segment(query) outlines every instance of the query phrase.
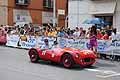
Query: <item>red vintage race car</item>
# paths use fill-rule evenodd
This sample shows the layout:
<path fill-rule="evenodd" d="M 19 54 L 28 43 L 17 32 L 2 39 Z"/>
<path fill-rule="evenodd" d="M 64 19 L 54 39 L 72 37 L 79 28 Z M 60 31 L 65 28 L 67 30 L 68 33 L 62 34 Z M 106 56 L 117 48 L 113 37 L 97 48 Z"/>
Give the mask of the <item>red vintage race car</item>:
<path fill-rule="evenodd" d="M 44 60 L 49 60 L 53 62 L 59 63 L 63 63 L 61 64 L 66 68 L 71 68 L 74 64 L 78 64 L 82 66 L 82 67 L 86 67 L 90 66 L 94 64 L 96 60 L 96 57 L 93 51 L 89 50 L 82 50 L 75 48 L 53 48 L 55 49 L 41 51 L 40 48 L 31 48 L 28 53 L 30 58 L 31 62 L 37 62 L 39 59 Z"/>

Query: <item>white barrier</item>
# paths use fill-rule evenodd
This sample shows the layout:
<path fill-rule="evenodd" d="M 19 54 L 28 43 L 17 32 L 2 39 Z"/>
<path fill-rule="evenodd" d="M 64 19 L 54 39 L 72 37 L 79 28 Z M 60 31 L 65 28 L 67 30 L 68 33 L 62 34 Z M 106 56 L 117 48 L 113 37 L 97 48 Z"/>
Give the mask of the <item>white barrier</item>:
<path fill-rule="evenodd" d="M 27 37 L 27 41 L 22 41 L 21 40 L 20 47 L 29 49 L 30 48 L 31 48 L 35 46 L 36 46 L 36 37 L 34 36 L 25 36 Z"/>
<path fill-rule="evenodd" d="M 54 41 L 55 41 L 55 38 L 51 37 L 40 37 L 36 36 L 38 37 L 34 36 L 24 36 L 24 37 L 23 41 L 21 37 L 22 36 L 24 35 L 19 35 L 21 36 L 17 35 L 7 35 L 7 41 L 6 46 L 17 47 L 29 49 L 36 46 L 40 46 L 39 47 L 43 45 L 44 43 L 44 39 L 48 39 L 51 46 L 52 46 Z M 26 38 L 26 39 L 25 40 L 25 38 Z"/>
<path fill-rule="evenodd" d="M 7 35 L 7 44 L 5 45 L 15 47 L 27 48 L 27 49 L 31 48 L 35 46 L 40 46 L 44 44 L 44 40 L 45 38 L 49 40 L 50 46 L 52 46 L 54 41 L 56 40 L 56 38 L 50 37 L 40 37 L 36 36 L 38 37 L 32 36 L 26 36 L 27 40 L 21 40 L 20 36 L 16 35 Z M 58 37 L 57 40 L 60 47 L 66 47 L 64 46 L 69 47 L 71 47 L 78 48 L 82 50 L 83 49 L 88 49 L 89 47 L 89 40 L 87 39 L 79 39 L 75 40 L 66 38 L 62 38 Z M 118 51 L 119 53 L 120 47 L 120 41 L 117 41 L 113 43 L 112 42 L 111 40 L 98 40 L 98 44 L 97 51 L 103 53 L 108 52 L 112 52 L 114 49 L 114 51 Z"/>
<path fill-rule="evenodd" d="M 19 47 L 17 46 L 19 39 L 19 35 L 7 35 L 7 41 L 6 46 Z"/>

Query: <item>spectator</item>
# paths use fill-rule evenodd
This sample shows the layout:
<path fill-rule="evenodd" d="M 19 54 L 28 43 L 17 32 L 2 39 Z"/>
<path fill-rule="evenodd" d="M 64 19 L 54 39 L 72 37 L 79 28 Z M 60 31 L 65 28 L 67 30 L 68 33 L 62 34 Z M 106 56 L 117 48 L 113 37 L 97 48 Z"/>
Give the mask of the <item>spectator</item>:
<path fill-rule="evenodd" d="M 86 38 L 86 30 L 83 30 L 80 34 L 80 38 L 82 39 Z"/>
<path fill-rule="evenodd" d="M 21 27 L 20 32 L 21 35 L 24 35 L 25 33 L 24 27 Z"/>
<path fill-rule="evenodd" d="M 51 28 L 48 33 L 48 36 L 52 37 L 53 36 L 53 32 Z"/>
<path fill-rule="evenodd" d="M 86 38 L 88 39 L 90 36 L 90 32 L 91 28 L 89 27 L 86 33 Z"/>
<path fill-rule="evenodd" d="M 108 33 L 106 31 L 104 35 L 102 38 L 102 39 L 107 40 L 109 39 Z"/>
<path fill-rule="evenodd" d="M 48 27 L 46 27 L 44 32 L 44 36 L 48 36 L 49 31 Z"/>
<path fill-rule="evenodd" d="M 82 32 L 83 34 L 83 28 L 81 26 L 79 30 L 81 35 Z"/>
<path fill-rule="evenodd" d="M 53 28 L 52 27 L 48 33 L 48 36 L 55 37 L 57 36 L 57 31 Z"/>
<path fill-rule="evenodd" d="M 97 33 L 96 26 L 92 26 L 90 32 L 90 49 L 94 51 L 96 54 L 97 50 Z"/>
<path fill-rule="evenodd" d="M 105 30 L 103 28 L 101 31 L 102 37 L 105 33 Z"/>
<path fill-rule="evenodd" d="M 109 37 L 110 35 L 111 37 L 112 31 L 112 30 L 111 26 L 107 25 L 107 27 L 106 31 Z"/>
<path fill-rule="evenodd" d="M 118 33 L 116 28 L 114 28 L 112 33 L 112 37 L 111 35 L 112 39 L 113 43 L 115 41 L 120 40 L 120 33 Z"/>
<path fill-rule="evenodd" d="M 102 34 L 100 30 L 101 29 L 97 29 L 97 39 L 102 39 Z"/>
<path fill-rule="evenodd" d="M 65 32 L 61 29 L 58 33 L 59 38 L 60 37 L 64 37 L 65 36 Z"/>
<path fill-rule="evenodd" d="M 69 27 L 67 30 L 67 34 L 70 35 L 71 32 L 69 31 L 71 31 Z"/>
<path fill-rule="evenodd" d="M 29 32 L 31 34 L 29 35 L 34 35 L 34 28 L 32 26 Z"/>
<path fill-rule="evenodd" d="M 76 26 L 75 32 L 73 34 L 74 37 L 79 38 L 80 34 L 79 28 L 77 27 Z"/>
<path fill-rule="evenodd" d="M 1 24 L 0 29 L 5 30 L 3 24 L 2 26 Z"/>
<path fill-rule="evenodd" d="M 56 28 L 52 28 L 54 29 L 52 31 L 54 32 L 52 32 L 54 37 L 58 36 L 57 35 L 57 31 Z"/>

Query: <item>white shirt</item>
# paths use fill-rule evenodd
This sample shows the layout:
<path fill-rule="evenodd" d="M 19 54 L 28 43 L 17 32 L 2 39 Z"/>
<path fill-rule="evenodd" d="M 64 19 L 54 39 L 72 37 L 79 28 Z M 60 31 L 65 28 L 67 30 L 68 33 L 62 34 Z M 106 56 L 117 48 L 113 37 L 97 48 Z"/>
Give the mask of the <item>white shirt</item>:
<path fill-rule="evenodd" d="M 120 33 L 118 31 L 115 35 L 112 31 L 112 40 L 120 40 Z"/>
<path fill-rule="evenodd" d="M 54 45 L 53 44 L 52 49 L 56 48 L 60 48 L 59 45 Z"/>
<path fill-rule="evenodd" d="M 80 32 L 78 31 L 79 32 L 74 32 L 73 35 L 75 37 L 79 37 L 80 36 Z"/>
<path fill-rule="evenodd" d="M 44 44 L 44 45 L 41 46 L 41 49 L 50 49 L 49 45 Z"/>

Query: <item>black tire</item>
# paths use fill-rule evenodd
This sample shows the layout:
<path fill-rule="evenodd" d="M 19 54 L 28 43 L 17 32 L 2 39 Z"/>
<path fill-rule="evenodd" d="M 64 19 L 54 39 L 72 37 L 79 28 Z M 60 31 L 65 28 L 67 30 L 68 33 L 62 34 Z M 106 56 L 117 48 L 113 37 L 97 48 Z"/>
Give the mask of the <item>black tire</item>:
<path fill-rule="evenodd" d="M 52 66 L 53 65 L 56 65 L 58 63 L 51 61 Z"/>
<path fill-rule="evenodd" d="M 39 58 L 38 53 L 36 50 L 32 49 L 32 51 L 31 49 L 29 53 L 30 61 L 34 63 L 38 62 Z"/>
<path fill-rule="evenodd" d="M 84 66 L 87 68 L 91 68 L 92 66 L 92 64 Z"/>
<path fill-rule="evenodd" d="M 64 67 L 67 68 L 71 68 L 73 66 L 74 62 L 72 56 L 69 54 L 65 54 L 62 56 L 62 60 L 61 60 Z"/>

